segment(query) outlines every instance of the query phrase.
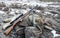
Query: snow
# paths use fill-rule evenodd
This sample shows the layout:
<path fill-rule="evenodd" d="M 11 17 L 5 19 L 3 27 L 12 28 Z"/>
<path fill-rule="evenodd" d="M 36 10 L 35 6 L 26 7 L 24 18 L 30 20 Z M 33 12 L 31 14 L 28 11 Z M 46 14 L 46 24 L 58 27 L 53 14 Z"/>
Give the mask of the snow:
<path fill-rule="evenodd" d="M 15 12 L 11 11 L 13 12 L 8 13 L 12 15 L 13 14 L 14 16 Z"/>
<path fill-rule="evenodd" d="M 44 12 L 44 15 L 49 15 L 47 14 L 54 15 L 52 13 L 48 12 Z"/>
<path fill-rule="evenodd" d="M 60 7 L 60 5 L 49 5 L 49 7 Z"/>
<path fill-rule="evenodd" d="M 21 10 L 21 13 L 25 14 L 26 13 L 29 11 L 25 10 Z"/>
<path fill-rule="evenodd" d="M 5 14 L 5 12 L 4 11 L 0 11 L 0 14 Z"/>
<path fill-rule="evenodd" d="M 56 32 L 57 31 L 53 30 L 50 32 L 53 34 L 54 38 L 60 36 L 60 34 L 56 34 Z"/>
<path fill-rule="evenodd" d="M 41 11 L 40 10 L 36 10 L 36 12 L 40 13 Z"/>
<path fill-rule="evenodd" d="M 5 25 L 1 28 L 5 29 L 7 29 L 5 28 L 11 24 L 9 23 L 5 23 L 7 24 L 3 24 Z"/>

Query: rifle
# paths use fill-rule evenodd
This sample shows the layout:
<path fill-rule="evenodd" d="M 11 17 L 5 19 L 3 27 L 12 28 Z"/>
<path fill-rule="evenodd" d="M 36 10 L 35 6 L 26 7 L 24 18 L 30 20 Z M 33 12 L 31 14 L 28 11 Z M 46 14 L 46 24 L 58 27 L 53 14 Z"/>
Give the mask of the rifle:
<path fill-rule="evenodd" d="M 16 16 L 14 16 L 12 20 L 8 23 L 3 26 L 3 30 L 5 30 L 11 26 L 12 26 L 12 24 L 22 16 L 23 16 L 23 14 L 19 14 Z"/>
<path fill-rule="evenodd" d="M 30 13 L 33 9 L 30 10 L 30 11 L 26 13 L 15 21 L 14 22 L 9 28 L 4 31 L 4 33 L 7 37 L 10 33 L 12 29 L 13 31 L 13 29 L 19 21 L 23 20 L 25 16 L 26 17 L 29 13 L 30 15 Z"/>

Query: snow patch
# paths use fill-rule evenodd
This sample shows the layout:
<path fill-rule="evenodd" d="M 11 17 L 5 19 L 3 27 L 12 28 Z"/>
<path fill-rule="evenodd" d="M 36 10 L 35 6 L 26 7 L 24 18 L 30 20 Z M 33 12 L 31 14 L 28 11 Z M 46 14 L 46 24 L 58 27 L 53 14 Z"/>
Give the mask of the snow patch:
<path fill-rule="evenodd" d="M 50 32 L 53 34 L 54 38 L 60 36 L 60 34 L 56 34 L 56 32 L 57 31 L 53 30 Z"/>

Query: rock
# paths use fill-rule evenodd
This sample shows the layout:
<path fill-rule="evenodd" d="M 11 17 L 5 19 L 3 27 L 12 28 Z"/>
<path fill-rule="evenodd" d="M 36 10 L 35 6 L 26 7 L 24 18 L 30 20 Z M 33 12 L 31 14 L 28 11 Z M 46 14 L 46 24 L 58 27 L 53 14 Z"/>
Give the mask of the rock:
<path fill-rule="evenodd" d="M 32 23 L 36 24 L 36 19 L 39 19 L 39 16 L 36 14 L 32 14 L 34 15 L 30 15 L 29 18 L 30 22 L 34 22 Z"/>
<path fill-rule="evenodd" d="M 16 10 L 15 14 L 20 14 L 20 11 L 18 10 Z"/>
<path fill-rule="evenodd" d="M 1 10 L 6 11 L 10 10 L 9 9 L 9 7 L 5 7 Z"/>
<path fill-rule="evenodd" d="M 5 23 L 7 23 L 11 21 L 12 19 L 13 18 L 8 18 L 2 21 Z"/>
<path fill-rule="evenodd" d="M 41 33 L 40 32 L 36 27 L 26 27 L 25 32 L 25 38 L 39 38 Z"/>
<path fill-rule="evenodd" d="M 52 30 L 54 29 L 48 26 L 46 26 L 44 27 L 50 30 Z"/>
<path fill-rule="evenodd" d="M 56 37 L 54 38 L 60 38 L 60 36 Z"/>
<path fill-rule="evenodd" d="M 35 8 L 38 10 L 44 10 L 44 7 L 40 6 Z"/>
<path fill-rule="evenodd" d="M 53 10 L 48 11 L 54 14 L 59 14 L 60 15 L 59 11 Z"/>
<path fill-rule="evenodd" d="M 7 23 L 3 24 L 3 25 L 2 29 L 5 30 L 6 30 L 6 28 L 10 25 L 12 25 L 10 23 Z"/>
<path fill-rule="evenodd" d="M 60 31 L 59 28 L 60 30 L 60 23 L 56 22 L 55 20 L 51 18 L 47 18 L 45 21 L 50 24 L 51 24 L 51 28 L 52 26 L 55 30 Z M 49 22 L 49 20 L 50 20 L 50 21 Z"/>
<path fill-rule="evenodd" d="M 21 36 L 25 34 L 24 29 L 26 28 L 22 27 L 16 30 L 16 34 Z"/>
<path fill-rule="evenodd" d="M 4 2 L 0 2 L 0 7 L 6 7 L 5 3 Z"/>

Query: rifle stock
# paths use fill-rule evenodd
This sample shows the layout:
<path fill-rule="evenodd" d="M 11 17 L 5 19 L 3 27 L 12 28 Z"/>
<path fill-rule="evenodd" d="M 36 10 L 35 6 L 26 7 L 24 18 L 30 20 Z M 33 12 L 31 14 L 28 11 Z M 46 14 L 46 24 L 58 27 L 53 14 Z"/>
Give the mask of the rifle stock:
<path fill-rule="evenodd" d="M 15 26 L 12 26 L 8 28 L 4 33 L 6 36 L 9 35 L 9 34 L 13 28 Z"/>
<path fill-rule="evenodd" d="M 9 28 L 4 31 L 4 33 L 7 37 L 10 33 L 12 29 L 13 31 L 13 29 L 16 25 L 18 22 L 23 20 L 25 16 L 27 16 L 29 13 L 28 12 L 26 13 L 21 17 L 13 23 L 13 25 L 9 27 Z"/>

